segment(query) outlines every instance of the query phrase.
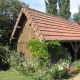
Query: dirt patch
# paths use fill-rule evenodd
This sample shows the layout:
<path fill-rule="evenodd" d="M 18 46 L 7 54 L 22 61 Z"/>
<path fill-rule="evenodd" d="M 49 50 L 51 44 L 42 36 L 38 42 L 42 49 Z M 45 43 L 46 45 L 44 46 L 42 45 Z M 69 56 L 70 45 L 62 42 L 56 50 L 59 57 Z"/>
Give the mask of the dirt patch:
<path fill-rule="evenodd" d="M 76 75 L 75 76 L 70 78 L 69 80 L 80 80 L 80 73 Z"/>

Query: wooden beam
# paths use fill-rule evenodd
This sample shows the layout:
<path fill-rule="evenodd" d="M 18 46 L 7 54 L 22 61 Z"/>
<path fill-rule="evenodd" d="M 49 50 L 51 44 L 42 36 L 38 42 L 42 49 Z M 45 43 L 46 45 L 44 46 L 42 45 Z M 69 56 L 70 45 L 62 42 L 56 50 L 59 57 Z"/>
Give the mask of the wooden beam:
<path fill-rule="evenodd" d="M 19 29 L 23 27 L 17 26 L 18 29 L 19 27 Z"/>
<path fill-rule="evenodd" d="M 12 39 L 18 39 L 14 37 L 11 37 L 10 40 L 10 44 L 12 41 Z"/>
<path fill-rule="evenodd" d="M 18 38 L 12 37 L 12 39 L 16 39 Z"/>
<path fill-rule="evenodd" d="M 79 42 L 78 49 L 79 51 L 80 45 L 80 44 Z"/>
<path fill-rule="evenodd" d="M 74 46 L 72 42 L 70 44 L 74 52 L 74 60 L 78 59 L 77 58 L 77 54 L 78 50 L 77 42 L 75 42 Z"/>
<path fill-rule="evenodd" d="M 73 44 L 72 45 L 72 41 L 70 44 L 74 52 L 75 52 L 75 48 Z"/>
<path fill-rule="evenodd" d="M 74 45 L 75 49 L 74 56 L 74 60 L 78 59 L 77 58 L 77 51 L 78 53 L 77 46 L 77 42 L 75 42 L 75 47 Z"/>

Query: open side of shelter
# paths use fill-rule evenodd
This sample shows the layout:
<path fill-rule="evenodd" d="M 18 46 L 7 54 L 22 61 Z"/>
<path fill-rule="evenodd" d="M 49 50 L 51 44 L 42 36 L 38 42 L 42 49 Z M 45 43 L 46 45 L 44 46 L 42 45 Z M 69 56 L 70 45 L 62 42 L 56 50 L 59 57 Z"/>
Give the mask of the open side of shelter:
<path fill-rule="evenodd" d="M 18 53 L 19 52 L 27 53 L 25 54 L 29 56 L 27 57 L 30 57 L 29 50 L 26 50 L 26 45 L 28 41 L 34 38 L 35 38 L 41 41 L 59 40 L 62 44 L 68 43 L 68 48 L 69 46 L 71 47 L 74 54 L 74 58 L 76 61 L 77 57 L 77 53 L 79 52 L 80 46 L 80 25 L 78 23 L 68 20 L 52 15 L 47 14 L 33 9 L 27 8 L 23 7 L 25 8 L 22 8 L 19 15 L 13 30 L 10 40 L 10 42 L 17 41 L 18 45 L 17 46 Z"/>

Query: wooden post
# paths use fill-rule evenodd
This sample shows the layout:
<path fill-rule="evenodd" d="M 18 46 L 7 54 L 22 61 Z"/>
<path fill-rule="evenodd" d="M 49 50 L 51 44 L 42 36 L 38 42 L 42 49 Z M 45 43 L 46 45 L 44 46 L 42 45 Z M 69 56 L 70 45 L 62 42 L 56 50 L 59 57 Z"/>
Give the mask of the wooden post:
<path fill-rule="evenodd" d="M 78 45 L 78 51 L 80 47 L 80 42 Z"/>
<path fill-rule="evenodd" d="M 73 43 L 72 45 L 72 41 L 70 44 L 74 52 L 75 52 L 75 49 Z"/>
<path fill-rule="evenodd" d="M 77 52 L 74 52 L 74 60 L 77 60 Z"/>
<path fill-rule="evenodd" d="M 79 49 L 80 45 L 80 44 L 79 42 L 79 46 L 77 42 L 76 41 L 74 46 L 72 42 L 70 44 L 74 52 L 74 60 L 78 59 L 77 58 L 77 53 Z"/>
<path fill-rule="evenodd" d="M 75 46 L 74 58 L 75 61 L 77 58 L 77 51 L 78 53 L 77 47 L 77 43 L 76 41 L 74 48 Z"/>

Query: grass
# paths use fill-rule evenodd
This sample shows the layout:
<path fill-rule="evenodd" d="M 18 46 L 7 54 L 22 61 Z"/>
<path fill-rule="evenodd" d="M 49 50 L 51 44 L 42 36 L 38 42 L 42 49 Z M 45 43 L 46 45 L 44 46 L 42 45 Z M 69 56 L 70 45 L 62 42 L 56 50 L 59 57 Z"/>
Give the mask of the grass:
<path fill-rule="evenodd" d="M 23 75 L 16 71 L 14 71 L 10 69 L 10 70 L 5 71 L 1 71 L 0 74 L 0 80 L 35 80 L 34 76 L 32 79 L 32 77 L 28 77 Z M 80 80 L 80 73 L 76 75 L 75 76 L 70 78 L 71 79 L 63 79 L 66 80 Z"/>
<path fill-rule="evenodd" d="M 27 80 L 27 77 L 23 75 L 16 71 L 10 70 L 6 70 L 8 71 L 1 71 L 0 74 L 0 80 Z"/>

